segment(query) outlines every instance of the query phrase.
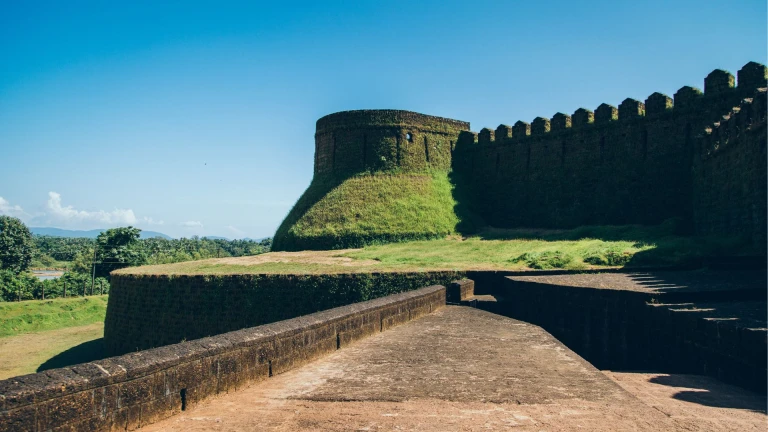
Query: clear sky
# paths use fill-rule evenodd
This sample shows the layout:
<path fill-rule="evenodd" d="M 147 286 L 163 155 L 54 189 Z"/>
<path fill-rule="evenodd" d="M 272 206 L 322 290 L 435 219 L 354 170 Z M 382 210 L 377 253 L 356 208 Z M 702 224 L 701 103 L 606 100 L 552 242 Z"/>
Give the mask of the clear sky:
<path fill-rule="evenodd" d="M 598 1 L 402 1 L 148 2 L 6 1 L 0 7 L 0 213 L 18 216 L 31 226 L 52 226 L 76 230 L 131 225 L 176 236 L 217 235 L 232 238 L 270 236 L 312 178 L 314 121 L 325 114 L 348 109 L 397 108 L 470 121 L 474 130 L 561 112 L 570 114 L 581 106 L 594 110 L 602 102 L 618 105 L 626 96 L 642 100 L 656 90 L 671 95 L 683 85 L 703 86 L 703 78 L 716 67 L 735 72 L 751 59 L 766 64 L 766 0 Z"/>

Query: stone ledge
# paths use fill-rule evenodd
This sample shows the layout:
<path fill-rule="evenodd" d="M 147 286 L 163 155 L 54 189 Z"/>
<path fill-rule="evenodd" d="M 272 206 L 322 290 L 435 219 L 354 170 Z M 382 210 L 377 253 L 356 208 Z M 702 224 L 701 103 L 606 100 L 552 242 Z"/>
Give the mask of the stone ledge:
<path fill-rule="evenodd" d="M 0 381 L 0 431 L 37 431 L 66 428 L 70 430 L 131 430 L 154 422 L 186 409 L 211 395 L 229 391 L 299 366 L 353 342 L 444 307 L 446 294 L 444 286 L 431 286 L 364 302 L 348 305 L 288 320 L 167 346 Z"/>

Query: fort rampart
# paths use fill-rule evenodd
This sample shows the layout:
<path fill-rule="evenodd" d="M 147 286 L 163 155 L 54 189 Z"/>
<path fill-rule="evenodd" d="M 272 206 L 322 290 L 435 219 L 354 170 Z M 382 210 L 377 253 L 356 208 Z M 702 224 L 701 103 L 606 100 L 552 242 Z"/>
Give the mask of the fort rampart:
<path fill-rule="evenodd" d="M 762 89 L 745 99 L 731 111 L 705 130 L 700 141 L 701 146 L 693 167 L 694 200 L 693 204 L 694 224 L 701 234 L 724 234 L 748 236 L 756 249 L 765 248 L 768 239 L 766 235 L 766 184 L 768 180 L 766 173 L 766 142 L 768 138 L 766 132 L 766 90 Z"/>
<path fill-rule="evenodd" d="M 104 330 L 105 347 L 110 355 L 115 355 L 167 345 L 288 319 L 324 310 L 432 285 L 447 285 L 453 280 L 461 278 L 462 273 L 446 271 L 438 272 L 417 272 L 350 274 L 283 275 L 277 274 L 247 274 L 216 276 L 113 274 Z"/>
<path fill-rule="evenodd" d="M 598 368 L 612 370 L 649 370 L 714 376 L 720 380 L 762 393 L 766 392 L 768 341 L 765 326 L 765 271 L 732 272 L 726 276 L 735 280 L 750 280 L 750 286 L 730 289 L 725 281 L 717 281 L 714 288 L 697 291 L 690 288 L 702 285 L 690 276 L 682 276 L 688 285 L 677 282 L 675 273 L 651 272 L 616 273 L 650 287 L 666 286 L 675 288 L 653 288 L 643 291 L 627 289 L 604 289 L 619 286 L 602 279 L 603 288 L 562 284 L 537 272 L 512 276 L 470 273 L 469 277 L 484 281 L 482 287 L 502 300 L 498 302 L 488 302 L 480 306 L 493 312 L 539 325 Z M 706 277 L 723 277 L 709 273 Z"/>
<path fill-rule="evenodd" d="M 704 180 L 705 163 L 699 176 L 693 176 L 693 169 L 702 152 L 705 129 L 766 85 L 766 66 L 751 62 L 738 71 L 738 87 L 733 75 L 716 69 L 704 80 L 704 92 L 689 86 L 680 88 L 673 97 L 654 92 L 643 102 L 627 98 L 617 107 L 602 103 L 594 112 L 581 108 L 571 116 L 559 112 L 551 118 L 536 117 L 531 124 L 519 120 L 513 126 L 501 125 L 494 130 L 486 128 L 477 133 L 462 132 L 453 159 L 454 170 L 474 197 L 470 203 L 491 226 L 564 228 L 583 225 L 616 224 L 655 224 L 670 218 L 692 219 L 695 201 L 702 203 L 718 200 L 719 204 L 707 204 L 712 209 L 734 205 L 722 196 L 709 196 L 711 188 L 693 183 Z M 733 160 L 761 162 L 762 168 L 754 166 L 746 177 L 726 181 L 717 174 L 708 179 L 726 190 L 748 188 L 758 191 L 741 204 L 745 209 L 754 207 L 752 201 L 760 193 L 765 196 L 765 182 L 759 183 L 761 169 L 765 176 L 765 145 L 756 138 L 740 139 L 739 148 L 733 150 Z M 712 222 L 698 216 L 700 232 L 723 232 L 715 226 L 734 226 L 744 222 Z M 749 122 L 765 122 L 765 109 L 751 116 Z M 739 162 L 724 162 L 732 173 Z M 736 135 L 744 132 L 752 126 L 733 130 Z M 726 217 L 721 210 L 713 218 Z M 761 220 L 765 226 L 765 211 Z"/>
<path fill-rule="evenodd" d="M 0 381 L 0 432 L 64 430 L 83 431 L 133 430 L 190 408 L 209 396 L 232 391 L 300 366 L 358 340 L 425 315 L 446 305 L 445 287 L 433 286 L 361 303 L 354 304 L 289 320 L 149 350 Z"/>
<path fill-rule="evenodd" d="M 313 183 L 275 234 L 275 250 L 317 249 L 318 243 L 328 247 L 359 247 L 361 242 L 391 241 L 398 236 L 389 234 L 376 218 L 364 220 L 372 234 L 350 233 L 350 244 L 345 244 L 345 223 L 352 215 L 327 216 L 315 230 L 322 233 L 324 225 L 333 241 L 318 241 L 305 233 L 313 218 L 301 218 L 317 205 L 321 210 L 329 206 L 324 197 L 351 176 L 369 173 L 419 173 L 451 170 L 459 208 L 466 209 L 488 225 L 501 228 L 569 228 L 587 225 L 657 224 L 673 218 L 685 233 L 751 236 L 760 254 L 765 254 L 766 234 L 765 93 L 757 90 L 768 86 L 768 68 L 752 61 L 739 70 L 736 77 L 723 70 L 714 70 L 704 80 L 704 91 L 686 85 L 671 96 L 656 92 L 643 101 L 627 98 L 616 106 L 603 103 L 593 111 L 581 108 L 570 115 L 558 113 L 550 118 L 538 117 L 529 123 L 523 121 L 470 133 L 469 123 L 405 111 L 389 110 L 364 110 L 333 113 L 318 120 L 315 138 L 315 163 Z"/>

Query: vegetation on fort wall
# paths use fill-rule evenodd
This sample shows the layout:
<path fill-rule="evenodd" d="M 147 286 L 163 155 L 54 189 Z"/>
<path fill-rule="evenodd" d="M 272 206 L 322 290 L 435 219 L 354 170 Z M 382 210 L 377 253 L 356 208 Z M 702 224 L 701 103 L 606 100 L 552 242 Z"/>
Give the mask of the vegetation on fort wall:
<path fill-rule="evenodd" d="M 73 298 L 38 301 L 29 301 L 0 303 L 0 337 L 8 336 L 31 332 L 36 332 L 83 325 L 103 321 L 105 315 L 107 303 L 107 296 L 91 296 L 83 298 Z"/>
<path fill-rule="evenodd" d="M 316 178 L 285 219 L 275 234 L 273 250 L 323 250 L 359 247 L 371 244 L 439 238 L 454 233 L 460 221 L 453 208 L 457 205 L 452 193 L 453 187 L 446 172 L 436 172 L 420 174 L 394 172 L 357 175 L 340 182 L 325 178 Z"/>
<path fill-rule="evenodd" d="M 227 275 L 181 276 L 127 274 L 128 268 L 113 274 L 113 288 L 105 321 L 105 343 L 110 353 L 114 354 L 165 345 L 292 318 L 328 309 L 433 285 L 444 285 L 464 275 L 457 272 L 415 272 L 391 273 L 292 275 Z"/>

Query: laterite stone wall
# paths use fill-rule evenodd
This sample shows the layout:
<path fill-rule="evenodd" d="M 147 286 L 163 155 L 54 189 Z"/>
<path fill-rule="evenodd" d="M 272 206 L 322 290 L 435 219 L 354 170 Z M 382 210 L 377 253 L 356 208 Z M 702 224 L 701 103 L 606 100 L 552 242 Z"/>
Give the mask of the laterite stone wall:
<path fill-rule="evenodd" d="M 104 340 L 108 353 L 115 355 L 167 345 L 288 319 L 328 309 L 433 285 L 445 285 L 462 275 L 456 272 L 431 272 L 307 275 L 252 275 L 196 276 L 134 275 L 126 272 L 113 274 L 112 284 L 105 321 Z"/>
<path fill-rule="evenodd" d="M 748 237 L 756 250 L 765 255 L 768 239 L 766 235 L 766 214 L 768 210 L 766 203 L 767 164 L 766 145 L 768 138 L 766 132 L 766 89 L 760 89 L 706 130 L 700 142 L 701 150 L 694 164 L 694 223 L 700 234 L 739 235 Z"/>
<path fill-rule="evenodd" d="M 399 110 L 358 110 L 341 112 L 328 115 L 317 121 L 315 139 L 315 164 L 314 173 L 316 177 L 331 176 L 342 178 L 359 173 L 398 170 L 399 172 L 437 170 L 448 171 L 451 167 L 451 153 L 460 131 L 469 130 L 469 123 L 455 120 Z"/>
<path fill-rule="evenodd" d="M 265 380 L 346 346 L 355 341 L 427 314 L 445 305 L 445 287 L 433 286 L 288 320 L 173 345 L 0 381 L 0 432 L 64 430 L 72 432 L 85 431 L 134 430 L 190 408 L 210 396 L 236 390 L 249 384 Z"/>
<path fill-rule="evenodd" d="M 699 142 L 706 128 L 753 95 L 758 87 L 766 87 L 766 67 L 756 63 L 748 63 L 739 72 L 738 88 L 733 75 L 717 69 L 705 78 L 704 92 L 687 86 L 677 91 L 674 98 L 655 92 L 643 102 L 627 98 L 618 107 L 601 104 L 594 112 L 581 108 L 571 116 L 559 113 L 550 118 L 537 117 L 531 124 L 519 121 L 512 126 L 500 125 L 494 130 L 485 128 L 477 134 L 462 132 L 453 157 L 453 167 L 472 198 L 470 204 L 490 225 L 498 227 L 527 227 L 566 228 L 584 225 L 617 224 L 656 224 L 670 218 L 692 219 L 694 191 L 706 188 L 694 186 L 693 165 L 701 151 Z M 759 159 L 761 165 L 749 169 L 750 182 L 764 197 L 766 186 L 750 180 L 765 174 L 765 156 Z M 709 180 L 720 184 L 720 188 L 741 194 L 742 181 L 724 181 L 716 176 Z M 746 202 L 730 203 L 726 198 L 709 207 L 740 205 L 746 210 L 754 205 L 751 197 Z M 733 171 L 742 162 L 727 162 Z"/>

